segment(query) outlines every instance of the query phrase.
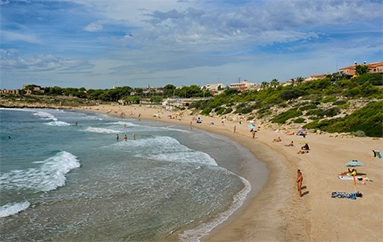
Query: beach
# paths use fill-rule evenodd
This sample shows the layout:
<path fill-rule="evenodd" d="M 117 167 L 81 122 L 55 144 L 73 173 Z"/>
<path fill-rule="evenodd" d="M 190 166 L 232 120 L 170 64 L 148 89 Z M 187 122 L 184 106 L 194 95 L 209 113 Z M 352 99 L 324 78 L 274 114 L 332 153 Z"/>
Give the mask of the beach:
<path fill-rule="evenodd" d="M 154 120 L 173 123 L 187 126 L 191 129 L 199 129 L 225 136 L 246 148 L 258 159 L 266 164 L 270 172 L 267 183 L 259 193 L 249 199 L 226 221 L 212 230 L 209 235 L 202 238 L 203 241 L 358 241 L 383 241 L 383 215 L 383 159 L 374 158 L 372 150 L 383 151 L 383 140 L 369 137 L 346 137 L 327 134 L 309 134 L 305 137 L 285 134 L 285 130 L 275 130 L 266 125 L 254 122 L 259 130 L 253 139 L 248 122 L 234 122 L 215 117 L 201 116 L 202 123 L 196 123 L 194 119 L 198 117 L 190 114 L 188 110 L 182 112 L 168 111 L 163 108 L 137 105 L 130 106 L 112 105 L 101 105 L 96 107 L 80 107 L 75 109 L 104 113 L 118 116 Z M 353 180 L 343 180 L 338 178 L 338 174 L 347 170 L 346 163 L 351 160 L 359 160 L 365 164 L 357 170 L 367 179 L 357 182 L 355 187 Z M 358 190 L 363 196 L 356 199 L 338 198 L 332 198 L 332 192 L 343 192 L 352 193 Z M 303 174 L 302 197 L 300 197 L 297 188 L 297 169 L 301 170 Z M 304 143 L 308 143 L 311 151 L 307 154 L 298 154 Z M 253 184 L 257 178 L 248 173 L 246 178 Z M 281 137 L 282 142 L 272 142 L 276 137 Z M 284 146 L 291 142 L 295 142 L 293 147 Z"/>

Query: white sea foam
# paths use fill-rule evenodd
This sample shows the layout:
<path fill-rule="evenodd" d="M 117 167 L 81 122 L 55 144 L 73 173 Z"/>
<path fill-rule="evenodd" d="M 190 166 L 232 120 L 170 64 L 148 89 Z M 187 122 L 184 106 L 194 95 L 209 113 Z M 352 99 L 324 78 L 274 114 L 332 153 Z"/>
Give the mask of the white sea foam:
<path fill-rule="evenodd" d="M 119 125 L 123 126 L 124 125 L 133 127 L 134 126 L 139 126 L 139 125 L 128 122 L 120 121 L 116 121 L 118 122 L 112 122 L 107 124 Z"/>
<path fill-rule="evenodd" d="M 229 218 L 229 216 L 233 214 L 244 202 L 248 193 L 251 191 L 251 184 L 244 178 L 240 177 L 245 186 L 240 192 L 233 197 L 233 202 L 229 209 L 221 213 L 215 218 L 213 220 L 206 223 L 202 224 L 197 227 L 193 229 L 184 231 L 179 237 L 181 241 L 190 242 L 199 242 L 202 237 L 206 235 L 214 228 Z"/>
<path fill-rule="evenodd" d="M 105 133 L 109 134 L 111 133 L 115 134 L 120 132 L 120 131 L 112 129 L 105 128 L 89 127 L 84 130 L 84 131 L 98 133 Z"/>
<path fill-rule="evenodd" d="M 200 151 L 196 151 L 185 146 L 179 143 L 179 141 L 171 137 L 165 136 L 154 136 L 156 137 L 149 138 L 135 142 L 130 142 L 127 147 L 138 146 L 141 148 L 146 146 L 145 153 L 140 152 L 135 156 L 144 156 L 149 159 L 154 160 L 167 161 L 171 162 L 194 163 L 199 163 L 207 165 L 217 166 L 216 161 L 206 153 Z M 113 144 L 118 148 L 120 144 Z M 127 152 L 132 152 L 131 150 L 127 150 Z"/>
<path fill-rule="evenodd" d="M 34 115 L 40 117 L 42 119 L 46 120 L 50 120 L 57 121 L 57 118 L 53 115 L 47 112 L 42 111 L 38 111 L 34 113 Z"/>
<path fill-rule="evenodd" d="M 216 166 L 217 166 L 217 164 L 215 160 L 207 154 L 199 151 L 190 150 L 187 152 L 181 152 L 173 153 L 161 154 L 150 157 L 149 158 L 157 160 L 167 161 L 172 162 L 193 163 L 199 163 L 207 165 Z"/>
<path fill-rule="evenodd" d="M 34 163 L 41 163 L 41 166 L 37 168 L 30 168 L 26 170 L 14 170 L 4 174 L 0 175 L 0 186 L 5 189 L 29 189 L 37 191 L 48 191 L 56 189 L 57 187 L 64 186 L 66 181 L 65 174 L 72 170 L 72 169 L 80 167 L 80 164 L 76 156 L 68 152 L 63 151 L 58 153 L 54 156 L 47 159 L 43 161 L 37 161 Z"/>
<path fill-rule="evenodd" d="M 11 215 L 16 214 L 26 209 L 30 206 L 30 203 L 27 201 L 19 203 L 9 203 L 0 207 L 0 217 L 6 217 Z"/>
<path fill-rule="evenodd" d="M 60 121 L 52 121 L 54 122 L 50 122 L 46 123 L 47 125 L 56 126 L 70 126 L 70 124 L 66 122 Z"/>

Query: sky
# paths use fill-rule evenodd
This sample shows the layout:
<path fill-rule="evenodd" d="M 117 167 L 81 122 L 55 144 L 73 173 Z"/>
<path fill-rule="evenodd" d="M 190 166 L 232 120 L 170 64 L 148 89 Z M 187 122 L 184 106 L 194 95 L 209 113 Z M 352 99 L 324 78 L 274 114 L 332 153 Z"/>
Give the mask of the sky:
<path fill-rule="evenodd" d="M 94 89 L 109 89 L 115 86 L 146 87 L 162 87 L 170 83 L 178 87 L 219 83 L 227 85 L 245 80 L 258 84 L 276 79 L 281 83 L 297 77 L 308 77 L 313 74 L 333 73 L 344 67 L 359 63 L 383 62 L 383 11 L 382 0 L 163 0 L 56 0 L 52 1 L 38 0 L 0 0 L 1 21 L 0 30 L 1 41 L 0 50 L 0 89 L 21 89 L 23 84 L 35 84 L 46 88 L 55 86 Z"/>

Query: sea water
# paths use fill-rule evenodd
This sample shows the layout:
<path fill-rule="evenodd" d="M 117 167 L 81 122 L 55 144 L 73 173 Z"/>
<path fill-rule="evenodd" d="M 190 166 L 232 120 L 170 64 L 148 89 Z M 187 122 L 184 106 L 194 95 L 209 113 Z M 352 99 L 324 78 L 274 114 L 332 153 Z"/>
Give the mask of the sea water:
<path fill-rule="evenodd" d="M 1 146 L 0 159 L 0 205 L 1 241 L 164 241 L 174 237 L 181 241 L 197 241 L 217 225 L 224 221 L 241 206 L 251 190 L 251 185 L 241 174 L 242 164 L 250 159 L 260 164 L 260 169 L 266 168 L 245 150 L 228 139 L 196 129 L 189 131 L 188 127 L 165 123 L 109 116 L 102 114 L 52 109 L 0 109 Z M 127 141 L 123 140 L 124 134 L 128 137 Z M 265 183 L 265 178 L 259 182 Z"/>

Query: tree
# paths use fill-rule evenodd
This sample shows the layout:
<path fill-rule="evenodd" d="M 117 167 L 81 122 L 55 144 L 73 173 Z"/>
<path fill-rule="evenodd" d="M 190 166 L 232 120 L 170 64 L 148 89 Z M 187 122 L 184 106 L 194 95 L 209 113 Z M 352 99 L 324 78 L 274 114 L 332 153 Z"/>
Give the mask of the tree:
<path fill-rule="evenodd" d="M 297 77 L 296 80 L 298 84 L 298 85 L 302 83 L 304 80 L 304 78 L 302 77 Z"/>
<path fill-rule="evenodd" d="M 163 90 L 164 97 L 170 97 L 174 95 L 174 90 L 175 92 L 176 88 L 175 86 L 171 84 L 167 84 L 163 89 Z"/>
<path fill-rule="evenodd" d="M 279 85 L 279 81 L 277 79 L 273 79 L 270 83 L 270 86 L 274 88 L 275 88 Z"/>
<path fill-rule="evenodd" d="M 136 87 L 135 92 L 137 96 L 142 96 L 143 94 L 143 88 L 137 88 Z"/>
<path fill-rule="evenodd" d="M 366 65 L 356 65 L 355 72 L 356 75 L 359 76 L 365 74 L 369 72 L 368 66 Z"/>
<path fill-rule="evenodd" d="M 269 83 L 265 81 L 264 80 L 261 84 L 261 88 L 264 89 L 268 87 L 269 87 Z"/>

